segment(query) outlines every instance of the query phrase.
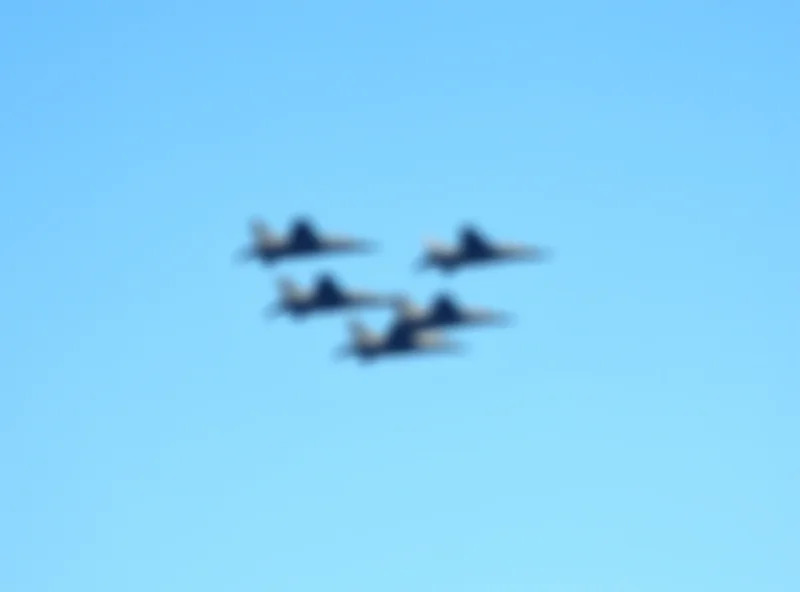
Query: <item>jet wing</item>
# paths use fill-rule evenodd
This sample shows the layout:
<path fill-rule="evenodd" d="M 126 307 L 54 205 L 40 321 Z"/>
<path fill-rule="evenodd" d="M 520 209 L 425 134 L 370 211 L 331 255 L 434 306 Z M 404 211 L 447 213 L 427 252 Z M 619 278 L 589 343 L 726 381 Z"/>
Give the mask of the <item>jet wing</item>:
<path fill-rule="evenodd" d="M 489 240 L 474 226 L 468 225 L 463 227 L 460 233 L 460 245 L 466 255 L 479 256 L 485 256 L 493 253 L 493 248 Z"/>
<path fill-rule="evenodd" d="M 393 323 L 385 338 L 385 345 L 387 349 L 408 349 L 412 348 L 416 345 L 415 338 L 415 333 L 414 328 L 401 321 Z"/>
<path fill-rule="evenodd" d="M 459 316 L 459 308 L 452 296 L 445 294 L 440 294 L 434 301 L 431 308 L 431 312 L 434 318 L 444 320 L 453 320 Z"/>
<path fill-rule="evenodd" d="M 318 248 L 320 245 L 319 235 L 310 220 L 304 218 L 300 218 L 295 221 L 289 233 L 288 241 L 292 248 L 305 250 Z"/>
<path fill-rule="evenodd" d="M 342 300 L 344 295 L 342 290 L 332 276 L 325 274 L 320 277 L 317 283 L 316 292 L 317 298 L 324 302 L 339 302 Z"/>

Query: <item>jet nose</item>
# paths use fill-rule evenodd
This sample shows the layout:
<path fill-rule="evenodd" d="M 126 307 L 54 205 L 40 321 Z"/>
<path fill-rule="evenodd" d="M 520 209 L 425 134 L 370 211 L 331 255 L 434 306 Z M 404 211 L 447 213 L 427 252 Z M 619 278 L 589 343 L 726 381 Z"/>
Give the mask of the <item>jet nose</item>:
<path fill-rule="evenodd" d="M 352 246 L 353 250 L 363 253 L 373 253 L 378 251 L 378 244 L 376 241 L 368 240 L 355 240 Z"/>
<path fill-rule="evenodd" d="M 506 312 L 500 312 L 494 314 L 494 323 L 500 326 L 506 327 L 510 326 L 514 323 L 515 319 L 514 315 Z"/>
<path fill-rule="evenodd" d="M 508 312 L 496 311 L 480 311 L 475 316 L 477 321 L 484 324 L 501 327 L 506 327 L 512 325 L 514 320 L 514 316 Z"/>
<path fill-rule="evenodd" d="M 554 253 L 552 249 L 545 247 L 532 247 L 529 251 L 529 257 L 534 260 L 541 262 L 547 262 L 552 260 L 554 256 Z"/>

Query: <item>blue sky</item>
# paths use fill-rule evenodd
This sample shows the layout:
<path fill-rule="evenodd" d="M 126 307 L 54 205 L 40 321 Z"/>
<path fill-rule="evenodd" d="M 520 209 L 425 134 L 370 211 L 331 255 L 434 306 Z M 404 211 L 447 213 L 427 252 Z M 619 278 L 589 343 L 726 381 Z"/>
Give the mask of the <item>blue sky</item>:
<path fill-rule="evenodd" d="M 799 7 L 787 2 L 400 2 L 145 2 L 9 2 L 0 9 L 0 197 L 0 239 L 5 263 L 0 334 L 0 462 L 0 589 L 20 592 L 225 590 L 312 591 L 594 591 L 623 592 L 799 590 L 798 363 L 800 92 Z M 331 361 L 331 350 L 346 339 L 345 316 L 295 324 L 261 318 L 281 274 L 305 283 L 324 270 L 352 286 L 403 291 L 423 302 L 445 287 L 465 302 L 511 310 L 519 319 L 514 329 L 461 332 L 469 357 L 399 361 L 365 368 Z M 296 214 L 311 214 L 323 229 L 376 238 L 380 255 L 303 262 L 273 270 L 231 265 L 231 254 L 247 240 L 246 219 L 257 214 L 282 231 Z M 463 221 L 476 221 L 491 237 L 540 243 L 556 251 L 551 264 L 480 270 L 446 279 L 409 270 L 425 236 L 450 239 Z M 387 326 L 385 312 L 362 316 L 375 330 Z"/>

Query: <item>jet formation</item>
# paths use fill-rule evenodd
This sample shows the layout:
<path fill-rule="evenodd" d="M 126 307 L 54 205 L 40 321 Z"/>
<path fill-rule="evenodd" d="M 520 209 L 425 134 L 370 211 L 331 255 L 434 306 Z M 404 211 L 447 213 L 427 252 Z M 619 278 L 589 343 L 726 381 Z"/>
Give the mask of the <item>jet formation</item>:
<path fill-rule="evenodd" d="M 428 306 L 421 306 L 402 293 L 389 293 L 346 284 L 327 271 L 319 273 L 313 285 L 302 287 L 285 275 L 276 280 L 278 298 L 264 310 L 268 317 L 286 315 L 298 321 L 322 315 L 339 313 L 352 314 L 359 310 L 385 308 L 394 313 L 388 328 L 382 333 L 370 329 L 362 321 L 351 317 L 347 325 L 349 340 L 334 351 L 336 358 L 353 356 L 364 362 L 370 362 L 380 358 L 421 354 L 463 353 L 464 349 L 461 344 L 446 337 L 445 333 L 462 327 L 494 327 L 508 326 L 513 318 L 507 312 L 464 303 L 452 293 L 443 291 L 433 296 Z M 250 218 L 250 243 L 237 252 L 236 259 L 241 262 L 257 261 L 269 268 L 293 259 L 374 253 L 378 248 L 375 242 L 359 237 L 323 231 L 307 217 L 296 217 L 284 236 L 271 231 L 261 219 Z M 449 276 L 461 269 L 508 262 L 541 262 L 549 255 L 544 248 L 521 243 L 499 242 L 488 238 L 475 225 L 467 224 L 460 229 L 455 245 L 446 245 L 438 241 L 429 240 L 414 267 L 419 271 L 431 268 Z"/>

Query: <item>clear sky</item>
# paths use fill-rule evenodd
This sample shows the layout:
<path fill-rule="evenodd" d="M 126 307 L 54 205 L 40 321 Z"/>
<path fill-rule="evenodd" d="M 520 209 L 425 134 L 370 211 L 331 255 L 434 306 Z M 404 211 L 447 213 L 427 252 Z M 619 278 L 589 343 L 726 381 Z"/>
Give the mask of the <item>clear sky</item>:
<path fill-rule="evenodd" d="M 0 235 L 4 264 L 0 337 L 0 589 L 10 592 L 400 591 L 789 592 L 800 590 L 799 321 L 800 256 L 800 9 L 796 2 L 602 1 L 217 2 L 64 3 L 12 0 L 0 8 Z M 333 361 L 330 352 L 347 338 L 345 315 L 297 324 L 262 318 L 281 274 L 305 284 L 326 270 L 353 287 L 403 291 L 423 302 L 445 287 L 467 303 L 506 309 L 519 317 L 513 329 L 460 332 L 468 356 L 399 361 L 367 367 Z M 297 214 L 311 215 L 323 229 L 377 239 L 381 253 L 266 268 L 232 265 L 232 253 L 247 241 L 247 219 L 256 214 L 282 232 Z M 468 271 L 450 279 L 411 273 L 424 236 L 451 239 L 462 222 L 475 221 L 490 237 L 544 244 L 556 252 L 550 264 Z M 376 330 L 387 326 L 387 312 L 360 316 Z"/>

